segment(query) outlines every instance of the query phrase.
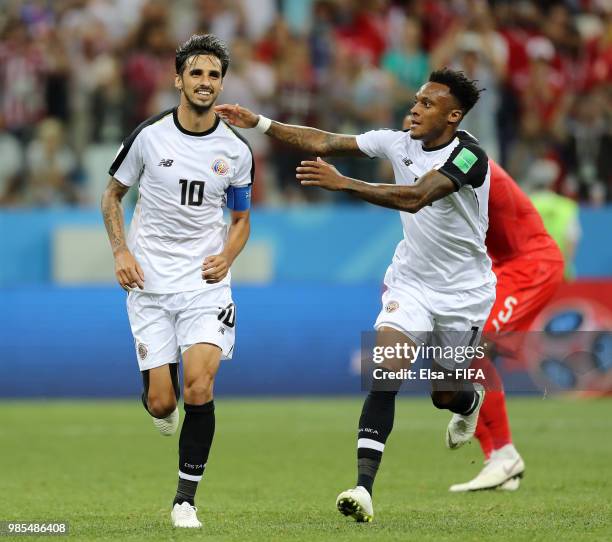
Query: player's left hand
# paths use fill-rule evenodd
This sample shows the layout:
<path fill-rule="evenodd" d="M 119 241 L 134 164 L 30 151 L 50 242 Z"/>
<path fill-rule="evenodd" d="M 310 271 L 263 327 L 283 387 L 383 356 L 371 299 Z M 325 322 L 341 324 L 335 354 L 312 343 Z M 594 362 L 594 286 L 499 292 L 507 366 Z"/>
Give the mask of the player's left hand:
<path fill-rule="evenodd" d="M 296 168 L 296 178 L 300 181 L 303 186 L 317 186 L 332 191 L 336 191 L 344 189 L 346 185 L 346 177 L 342 176 L 334 166 L 324 161 L 319 156 L 316 161 L 302 161 L 300 166 Z"/>
<path fill-rule="evenodd" d="M 211 284 L 218 283 L 226 277 L 230 267 L 228 260 L 224 255 L 220 254 L 216 255 L 212 255 L 205 258 L 202 267 L 202 277 L 207 283 Z"/>

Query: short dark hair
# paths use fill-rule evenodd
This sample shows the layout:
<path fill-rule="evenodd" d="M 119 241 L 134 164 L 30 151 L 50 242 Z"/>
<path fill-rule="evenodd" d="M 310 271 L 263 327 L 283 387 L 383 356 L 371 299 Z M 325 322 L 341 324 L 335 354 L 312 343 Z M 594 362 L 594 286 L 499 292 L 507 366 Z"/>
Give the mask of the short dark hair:
<path fill-rule="evenodd" d="M 459 103 L 464 115 L 468 113 L 477 102 L 483 89 L 477 89 L 476 82 L 467 78 L 464 72 L 451 70 L 447 68 L 438 70 L 434 71 L 430 74 L 429 81 L 445 85 L 449 87 L 450 93 Z"/>
<path fill-rule="evenodd" d="M 177 48 L 175 60 L 176 73 L 181 74 L 184 68 L 185 63 L 188 58 L 194 55 L 211 55 L 216 57 L 220 60 L 222 68 L 222 75 L 224 78 L 230 63 L 230 55 L 226 44 L 221 40 L 215 36 L 210 34 L 196 34 L 191 36 L 188 40 Z"/>

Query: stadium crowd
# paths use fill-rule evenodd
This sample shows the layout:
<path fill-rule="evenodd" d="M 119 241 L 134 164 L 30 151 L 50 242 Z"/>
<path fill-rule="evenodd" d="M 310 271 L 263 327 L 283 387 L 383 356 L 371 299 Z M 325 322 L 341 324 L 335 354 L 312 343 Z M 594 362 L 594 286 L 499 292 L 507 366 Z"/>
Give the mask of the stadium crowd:
<path fill-rule="evenodd" d="M 174 49 L 194 32 L 214 33 L 231 45 L 232 61 L 220 102 L 239 103 L 280 121 L 315 126 L 335 132 L 357 133 L 380 127 L 400 127 L 417 89 L 427 78 L 429 71 L 445 65 L 463 70 L 487 90 L 462 126 L 478 137 L 489 155 L 505 166 L 526 188 L 546 186 L 586 204 L 599 205 L 612 200 L 612 3 L 608 0 L 490 0 L 173 0 L 4 0 L 0 22 L 0 206 L 96 205 L 107 179 L 106 172 L 122 139 L 144 119 L 178 103 L 174 82 Z M 259 132 L 245 132 L 257 159 L 254 203 L 274 205 L 319 200 L 325 192 L 301 190 L 295 180 L 295 167 L 303 155 L 278 146 Z M 387 180 L 389 173 L 376 161 L 338 160 L 337 164 L 346 174 L 368 180 Z"/>

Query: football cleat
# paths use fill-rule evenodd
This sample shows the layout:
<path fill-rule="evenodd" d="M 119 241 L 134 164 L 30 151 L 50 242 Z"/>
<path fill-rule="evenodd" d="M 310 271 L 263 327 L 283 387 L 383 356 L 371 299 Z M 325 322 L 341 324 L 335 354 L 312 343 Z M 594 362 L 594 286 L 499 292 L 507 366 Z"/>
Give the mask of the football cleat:
<path fill-rule="evenodd" d="M 446 446 L 450 449 L 456 449 L 462 446 L 471 439 L 475 432 L 478 419 L 479 411 L 484 401 L 485 391 L 482 385 L 478 384 L 474 384 L 474 388 L 477 395 L 477 404 L 473 412 L 469 415 L 453 414 L 446 431 Z"/>
<path fill-rule="evenodd" d="M 498 450 L 494 451 L 486 462 L 484 467 L 476 477 L 468 482 L 461 484 L 452 485 L 448 490 L 452 492 L 460 492 L 473 491 L 498 488 L 509 491 L 513 491 L 517 490 L 520 484 L 520 479 L 523 475 L 525 469 L 525 465 L 523 460 L 511 443 Z"/>
<path fill-rule="evenodd" d="M 171 436 L 175 434 L 177 430 L 179 423 L 180 418 L 178 405 L 173 412 L 164 418 L 157 418 L 153 417 L 153 422 L 156 427 L 162 436 Z"/>
<path fill-rule="evenodd" d="M 197 508 L 186 502 L 179 504 L 175 504 L 171 513 L 171 519 L 174 527 L 183 528 L 201 528 L 202 524 L 198 519 L 196 514 Z"/>
<path fill-rule="evenodd" d="M 523 474 L 518 475 L 518 476 L 511 478 L 499 486 L 497 489 L 501 490 L 510 491 L 515 491 L 519 489 L 520 485 L 520 481 L 523 476 Z"/>
<path fill-rule="evenodd" d="M 373 518 L 373 507 L 371 495 L 363 486 L 359 486 L 347 490 L 338 495 L 336 502 L 337 509 L 344 515 L 352 517 L 356 522 L 371 522 Z"/>

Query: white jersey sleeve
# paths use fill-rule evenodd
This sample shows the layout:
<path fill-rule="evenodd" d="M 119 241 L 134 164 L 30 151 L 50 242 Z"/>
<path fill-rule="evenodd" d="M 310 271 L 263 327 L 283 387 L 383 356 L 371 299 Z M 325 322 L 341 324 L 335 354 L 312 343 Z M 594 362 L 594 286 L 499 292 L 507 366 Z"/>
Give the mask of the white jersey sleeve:
<path fill-rule="evenodd" d="M 230 185 L 236 187 L 249 186 L 253 183 L 255 172 L 255 164 L 251 149 L 249 147 L 247 152 L 242 153 L 239 158 L 235 174 L 230 181 Z"/>
<path fill-rule="evenodd" d="M 389 158 L 389 153 L 394 142 L 397 138 L 399 132 L 392 130 L 372 130 L 359 135 L 356 137 L 357 145 L 361 151 L 371 158 Z"/>
<path fill-rule="evenodd" d="M 144 166 L 144 162 L 141 144 L 143 137 L 142 132 L 137 129 L 134 133 L 127 138 L 122 144 L 109 170 L 109 174 L 124 185 L 131 188 L 140 178 Z"/>

